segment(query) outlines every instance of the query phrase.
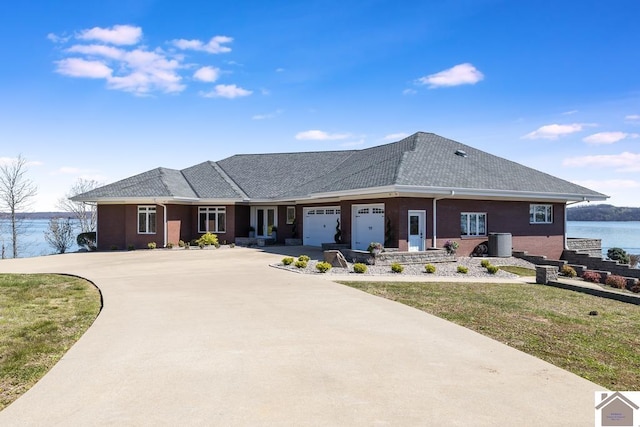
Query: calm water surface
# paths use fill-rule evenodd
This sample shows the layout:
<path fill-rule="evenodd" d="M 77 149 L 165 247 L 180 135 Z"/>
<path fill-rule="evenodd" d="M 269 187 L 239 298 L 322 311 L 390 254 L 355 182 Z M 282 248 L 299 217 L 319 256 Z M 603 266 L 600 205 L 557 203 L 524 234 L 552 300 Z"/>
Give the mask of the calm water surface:
<path fill-rule="evenodd" d="M 21 225 L 22 233 L 18 237 L 18 254 L 20 258 L 33 257 L 53 254 L 57 252 L 45 241 L 44 233 L 49 229 L 49 219 L 35 219 L 33 220 L 24 220 Z M 5 254 L 8 259 L 12 255 L 9 224 L 3 220 L 0 223 L 0 246 L 5 245 Z M 72 253 L 80 248 L 75 243 L 75 238 L 72 247 L 67 250 Z M 79 227 L 74 235 L 80 234 Z"/>

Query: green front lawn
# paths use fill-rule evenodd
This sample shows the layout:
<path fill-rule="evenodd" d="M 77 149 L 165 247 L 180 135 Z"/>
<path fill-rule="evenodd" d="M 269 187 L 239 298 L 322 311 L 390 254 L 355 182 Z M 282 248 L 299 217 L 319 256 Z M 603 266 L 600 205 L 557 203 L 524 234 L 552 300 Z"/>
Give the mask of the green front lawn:
<path fill-rule="evenodd" d="M 101 308 L 100 294 L 94 286 L 85 280 L 73 277 L 57 275 L 20 275 L 0 274 L 0 410 L 7 406 L 37 382 L 64 354 L 81 336 L 94 321 Z"/>
<path fill-rule="evenodd" d="M 640 306 L 615 301 L 570 291 L 540 285 L 526 284 L 426 283 L 342 282 L 349 286 L 411 306 L 461 325 L 558 366 L 612 390 L 640 390 L 640 333 Z M 593 311 L 598 311 L 598 316 L 589 315 Z"/>

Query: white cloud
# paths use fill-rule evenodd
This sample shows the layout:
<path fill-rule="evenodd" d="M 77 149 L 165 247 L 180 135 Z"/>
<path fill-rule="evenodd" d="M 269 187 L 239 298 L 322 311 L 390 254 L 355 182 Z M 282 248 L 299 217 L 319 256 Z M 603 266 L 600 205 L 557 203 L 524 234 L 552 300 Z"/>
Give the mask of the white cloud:
<path fill-rule="evenodd" d="M 53 33 L 48 33 L 46 37 L 48 37 L 46 38 L 54 43 L 65 43 L 71 38 L 68 36 L 59 36 Z"/>
<path fill-rule="evenodd" d="M 193 40 L 179 39 L 171 41 L 173 45 L 182 50 L 189 50 L 202 51 L 213 54 L 224 53 L 230 52 L 232 50 L 227 46 L 223 46 L 223 44 L 232 43 L 233 38 L 225 36 L 214 36 L 206 44 L 199 40 Z"/>
<path fill-rule="evenodd" d="M 590 144 L 598 145 L 603 144 L 612 144 L 621 140 L 628 138 L 636 138 L 640 135 L 636 134 L 630 134 L 622 132 L 600 132 L 587 136 L 582 140 Z"/>
<path fill-rule="evenodd" d="M 401 133 L 397 133 L 386 135 L 383 139 L 383 140 L 388 141 L 398 141 L 410 135 L 408 133 L 400 132 Z"/>
<path fill-rule="evenodd" d="M 625 116 L 625 120 L 630 121 L 640 121 L 640 115 L 638 114 L 631 114 L 633 115 L 629 115 Z"/>
<path fill-rule="evenodd" d="M 112 73 L 112 69 L 100 61 L 91 61 L 79 58 L 67 58 L 56 62 L 57 66 L 56 72 L 64 75 L 73 77 L 96 78 L 103 78 L 107 79 L 111 77 Z"/>
<path fill-rule="evenodd" d="M 562 125 L 558 124 L 552 124 L 543 126 L 532 132 L 521 137 L 527 139 L 547 139 L 554 140 L 561 136 L 562 136 L 582 131 L 585 126 L 592 126 L 585 124 L 574 123 L 572 124 L 566 124 Z"/>
<path fill-rule="evenodd" d="M 215 86 L 214 90 L 207 92 L 200 92 L 200 95 L 207 98 L 226 98 L 230 99 L 247 96 L 251 95 L 253 92 L 249 90 L 244 89 L 235 85 L 236 84 L 226 85 L 221 84 Z"/>
<path fill-rule="evenodd" d="M 279 109 L 275 111 L 270 113 L 264 114 L 259 114 L 252 116 L 253 121 L 254 120 L 260 120 L 271 119 L 275 118 L 281 114 L 284 111 Z"/>
<path fill-rule="evenodd" d="M 574 183 L 591 189 L 609 194 L 613 191 L 617 190 L 630 189 L 640 188 L 640 182 L 633 180 L 615 179 L 610 180 L 605 180 L 601 181 L 595 180 L 588 180 L 574 181 Z"/>
<path fill-rule="evenodd" d="M 142 29 L 139 27 L 127 25 L 114 25 L 113 27 L 107 28 L 95 27 L 91 29 L 82 30 L 76 37 L 77 39 L 84 40 L 97 40 L 106 43 L 121 45 L 133 45 L 138 43 L 142 37 Z"/>
<path fill-rule="evenodd" d="M 215 82 L 219 78 L 220 74 L 220 69 L 213 67 L 209 66 L 205 66 L 198 69 L 193 75 L 194 79 L 205 82 Z"/>
<path fill-rule="evenodd" d="M 640 153 L 624 152 L 620 154 L 610 155 L 600 155 L 582 156 L 565 159 L 562 163 L 563 166 L 572 167 L 584 167 L 607 168 L 615 168 L 616 171 L 621 172 L 635 172 L 640 171 Z"/>
<path fill-rule="evenodd" d="M 474 84 L 484 79 L 484 75 L 471 64 L 469 63 L 463 63 L 437 73 L 422 77 L 417 80 L 417 84 L 426 85 L 430 88 L 447 87 L 469 84 Z"/>
<path fill-rule="evenodd" d="M 413 89 L 404 89 L 402 93 L 404 95 L 412 95 L 417 94 L 417 91 Z"/>
<path fill-rule="evenodd" d="M 76 45 L 72 46 L 66 50 L 67 52 L 83 54 L 89 56 L 100 56 L 111 59 L 120 59 L 124 56 L 126 51 L 120 48 L 115 47 L 111 46 L 91 44 L 92 45 Z"/>
<path fill-rule="evenodd" d="M 569 111 L 567 111 L 560 114 L 564 115 L 572 115 L 578 112 L 578 110 L 571 110 Z"/>
<path fill-rule="evenodd" d="M 351 134 L 346 133 L 342 134 L 336 133 L 332 134 L 319 130 L 309 130 L 307 131 L 300 132 L 294 136 L 298 140 L 338 140 L 350 138 Z"/>

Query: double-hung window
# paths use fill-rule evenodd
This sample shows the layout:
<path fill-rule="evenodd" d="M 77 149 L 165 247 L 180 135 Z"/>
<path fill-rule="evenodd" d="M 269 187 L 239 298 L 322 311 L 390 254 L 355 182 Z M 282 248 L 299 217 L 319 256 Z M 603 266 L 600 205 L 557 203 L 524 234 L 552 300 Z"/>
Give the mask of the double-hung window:
<path fill-rule="evenodd" d="M 530 204 L 530 224 L 549 224 L 553 222 L 553 212 L 552 205 L 548 204 Z"/>
<path fill-rule="evenodd" d="M 198 230 L 199 233 L 204 233 L 208 232 L 215 233 L 222 233 L 226 232 L 226 207 L 199 207 L 198 214 L 199 219 L 198 222 L 199 225 Z"/>
<path fill-rule="evenodd" d="M 138 234 L 156 234 L 156 206 L 138 206 Z"/>
<path fill-rule="evenodd" d="M 486 236 L 486 213 L 463 212 L 460 217 L 461 225 L 461 236 Z"/>

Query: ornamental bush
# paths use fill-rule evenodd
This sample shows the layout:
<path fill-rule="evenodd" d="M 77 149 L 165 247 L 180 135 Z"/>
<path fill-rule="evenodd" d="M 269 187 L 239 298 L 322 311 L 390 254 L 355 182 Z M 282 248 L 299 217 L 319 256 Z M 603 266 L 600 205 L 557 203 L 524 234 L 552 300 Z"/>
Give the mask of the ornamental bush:
<path fill-rule="evenodd" d="M 583 275 L 582 276 L 583 280 L 594 283 L 600 283 L 601 279 L 601 275 L 599 273 L 592 271 L 585 271 Z"/>
<path fill-rule="evenodd" d="M 566 276 L 567 277 L 574 278 L 578 275 L 574 268 L 568 265 L 563 265 L 560 270 L 560 275 Z"/>
<path fill-rule="evenodd" d="M 83 247 L 90 251 L 94 251 L 98 248 L 96 246 L 97 232 L 85 232 L 78 234 L 76 240 L 77 246 Z"/>
<path fill-rule="evenodd" d="M 630 262 L 630 258 L 626 251 L 621 248 L 615 247 L 613 248 L 608 249 L 607 253 L 607 257 L 612 260 L 618 261 L 621 263 L 625 264 L 629 264 Z"/>
<path fill-rule="evenodd" d="M 147 245 L 148 249 L 155 249 L 157 248 L 157 244 L 154 242 L 149 242 Z"/>
<path fill-rule="evenodd" d="M 367 271 L 367 267 L 365 264 L 361 263 L 357 263 L 353 265 L 353 270 L 355 273 L 362 274 L 366 272 Z"/>
<path fill-rule="evenodd" d="M 480 265 L 484 268 L 486 268 L 491 265 L 489 260 L 485 259 L 483 259 L 480 263 Z"/>
<path fill-rule="evenodd" d="M 310 261 L 310 257 L 306 255 L 300 255 L 298 258 L 299 261 L 307 262 Z"/>
<path fill-rule="evenodd" d="M 468 272 L 468 268 L 464 266 L 460 265 L 457 268 L 457 272 L 463 274 L 467 274 Z"/>
<path fill-rule="evenodd" d="M 219 245 L 217 235 L 208 232 L 204 234 L 198 239 L 197 240 L 197 245 L 201 247 L 204 246 L 214 246 L 218 247 Z"/>
<path fill-rule="evenodd" d="M 395 262 L 391 264 L 391 269 L 393 273 L 402 273 L 404 269 L 404 267 L 399 263 Z"/>
<path fill-rule="evenodd" d="M 495 274 L 498 272 L 499 268 L 499 267 L 492 265 L 488 265 L 487 267 L 486 265 L 487 272 L 490 274 Z"/>
<path fill-rule="evenodd" d="M 618 275 L 612 275 L 606 278 L 606 285 L 609 286 L 620 289 L 625 289 L 627 280 L 623 277 Z"/>
<path fill-rule="evenodd" d="M 286 257 L 282 259 L 282 264 L 285 265 L 289 265 L 293 263 L 294 259 L 295 258 L 290 257 Z"/>
<path fill-rule="evenodd" d="M 427 264 L 426 263 L 425 268 L 426 273 L 432 274 L 436 272 L 436 267 L 432 264 Z"/>
<path fill-rule="evenodd" d="M 295 267 L 302 269 L 307 267 L 307 261 L 305 261 L 299 260 L 294 263 Z"/>
<path fill-rule="evenodd" d="M 327 262 L 320 262 L 316 264 L 316 268 L 319 272 L 324 273 L 325 273 L 332 268 L 331 264 Z"/>

